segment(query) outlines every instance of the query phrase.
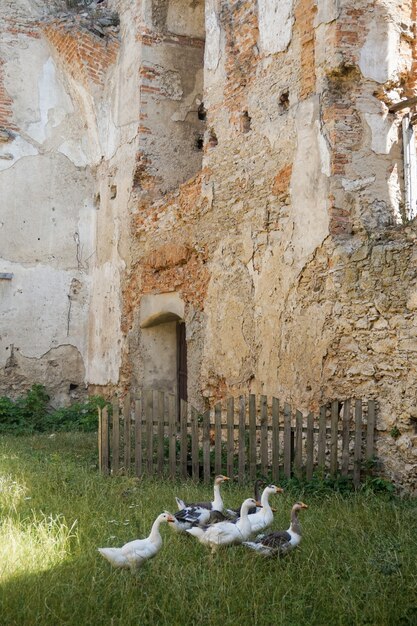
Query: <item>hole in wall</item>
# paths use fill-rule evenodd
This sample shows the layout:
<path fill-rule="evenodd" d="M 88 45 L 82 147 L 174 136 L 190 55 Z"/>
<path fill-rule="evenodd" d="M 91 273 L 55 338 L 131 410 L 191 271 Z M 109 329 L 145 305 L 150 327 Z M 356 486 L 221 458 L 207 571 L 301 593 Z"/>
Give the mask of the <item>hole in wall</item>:
<path fill-rule="evenodd" d="M 241 132 L 246 133 L 248 133 L 251 129 L 251 118 L 248 113 L 248 111 L 244 111 L 241 115 L 240 122 L 240 126 Z"/>
<path fill-rule="evenodd" d="M 79 386 L 79 385 L 74 383 L 70 383 L 69 387 L 69 391 L 73 391 L 77 389 Z"/>
<path fill-rule="evenodd" d="M 117 194 L 117 186 L 115 185 L 111 185 L 110 190 L 110 198 L 112 199 L 116 198 Z"/>
<path fill-rule="evenodd" d="M 279 95 L 279 111 L 282 113 L 286 112 L 289 108 L 289 92 L 290 91 L 286 90 Z"/>
<path fill-rule="evenodd" d="M 209 138 L 208 143 L 209 147 L 215 147 L 218 145 L 218 141 L 217 136 L 214 130 L 215 129 L 210 129 L 209 134 Z"/>
<path fill-rule="evenodd" d="M 207 116 L 207 112 L 204 106 L 204 104 L 205 103 L 201 102 L 198 108 L 198 112 L 197 110 L 199 120 L 205 121 Z"/>
<path fill-rule="evenodd" d="M 201 134 L 197 136 L 195 142 L 195 148 L 198 150 L 203 150 L 204 144 L 204 138 Z"/>

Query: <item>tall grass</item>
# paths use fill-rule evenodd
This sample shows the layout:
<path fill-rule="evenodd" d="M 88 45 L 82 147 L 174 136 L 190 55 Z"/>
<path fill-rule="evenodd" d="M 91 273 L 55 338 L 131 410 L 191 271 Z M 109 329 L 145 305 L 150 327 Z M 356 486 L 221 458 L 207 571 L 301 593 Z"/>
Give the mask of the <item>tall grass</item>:
<path fill-rule="evenodd" d="M 215 555 L 191 537 L 179 535 L 163 526 L 164 546 L 155 559 L 147 563 L 135 578 L 129 571 L 115 570 L 96 552 L 99 546 L 118 546 L 131 539 L 148 535 L 153 519 L 163 510 L 175 508 L 174 494 L 189 500 L 210 496 L 212 486 L 125 477 L 104 478 L 97 474 L 94 436 L 87 434 L 58 434 L 52 438 L 45 435 L 21 438 L 5 437 L 0 441 L 0 623 L 5 625 L 80 626 L 179 625 L 241 625 L 324 626 L 343 625 L 401 626 L 417 624 L 417 502 L 363 492 L 344 496 L 328 492 L 317 495 L 293 491 L 273 499 L 276 509 L 274 528 L 287 528 L 291 504 L 297 499 L 304 499 L 311 506 L 302 516 L 304 536 L 300 547 L 283 560 L 266 560 L 240 546 L 221 550 Z M 241 488 L 234 483 L 222 486 L 225 503 L 235 506 L 252 493 L 251 485 Z"/>

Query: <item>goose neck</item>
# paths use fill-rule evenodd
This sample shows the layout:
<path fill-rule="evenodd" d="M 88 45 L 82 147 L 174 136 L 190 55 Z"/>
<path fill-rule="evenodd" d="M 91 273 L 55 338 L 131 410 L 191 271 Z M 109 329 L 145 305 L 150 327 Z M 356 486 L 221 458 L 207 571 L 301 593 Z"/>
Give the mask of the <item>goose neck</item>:
<path fill-rule="evenodd" d="M 161 523 L 161 520 L 157 517 L 152 526 L 151 531 L 148 539 L 154 543 L 158 543 L 160 540 L 161 542 L 161 537 L 159 528 Z"/>
<path fill-rule="evenodd" d="M 293 509 L 291 513 L 291 524 L 290 526 L 291 530 L 299 535 L 301 535 L 301 524 L 298 517 L 298 509 Z"/>
<path fill-rule="evenodd" d="M 214 492 L 213 509 L 216 510 L 222 511 L 223 507 L 223 503 L 222 498 L 220 492 L 220 485 L 215 483 L 214 488 Z"/>
<path fill-rule="evenodd" d="M 261 499 L 262 511 L 264 512 L 269 510 L 270 509 L 269 498 L 270 492 L 266 489 L 265 489 L 262 494 Z"/>

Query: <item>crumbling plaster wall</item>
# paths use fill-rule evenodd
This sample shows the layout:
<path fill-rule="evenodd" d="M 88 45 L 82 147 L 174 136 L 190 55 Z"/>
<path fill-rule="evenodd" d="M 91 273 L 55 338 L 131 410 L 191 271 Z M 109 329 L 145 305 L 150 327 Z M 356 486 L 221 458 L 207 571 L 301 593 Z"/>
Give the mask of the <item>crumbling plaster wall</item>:
<path fill-rule="evenodd" d="M 35 382 L 45 382 L 58 403 L 69 398 L 69 384 L 82 386 L 84 379 L 83 355 L 86 351 L 86 322 L 88 310 L 89 280 L 84 270 L 85 259 L 93 252 L 91 226 L 95 211 L 92 202 L 91 175 L 79 162 L 82 127 L 65 81 L 38 26 L 42 13 L 37 7 L 17 2 L 1 9 L 1 112 L 2 140 L 0 144 L 1 250 L 1 271 L 12 274 L 11 280 L 0 280 L 1 336 L 0 341 L 1 393 L 16 395 Z M 64 137 L 71 134 L 74 139 L 74 149 L 65 146 Z M 55 374 L 48 381 L 50 371 Z"/>
<path fill-rule="evenodd" d="M 118 382 L 122 347 L 120 293 L 121 275 L 129 261 L 129 205 L 136 151 L 135 140 L 138 132 L 139 104 L 136 91 L 138 58 L 136 35 L 137 5 L 121 0 L 104 9 L 76 13 L 65 10 L 64 3 L 16 2 L 2 10 L 1 55 L 1 118 L 2 134 L 0 167 L 2 210 L 2 272 L 14 273 L 11 281 L 1 281 L 2 324 L 1 341 L 3 373 L 1 392 L 16 395 L 35 382 L 44 383 L 56 403 L 62 403 L 75 396 L 74 386 L 84 394 L 87 383 L 100 385 Z M 117 12 L 120 8 L 124 18 L 120 27 Z"/>
<path fill-rule="evenodd" d="M 390 104 L 411 93 L 415 38 L 412 2 L 391 2 L 296 0 L 250 3 L 207 0 L 204 93 L 207 121 L 202 172 L 173 194 L 142 204 L 135 219 L 137 264 L 133 283 L 141 294 L 176 290 L 184 300 L 190 372 L 189 394 L 197 404 L 203 394 L 209 401 L 240 390 L 278 395 L 308 410 L 331 398 L 357 396 L 379 399 L 378 444 L 388 474 L 413 490 L 416 483 L 415 393 L 411 381 L 416 369 L 414 316 L 416 279 L 414 224 L 404 226 L 400 116 L 388 113 Z M 397 440 L 390 435 L 394 423 L 402 434 Z M 130 310 L 131 329 L 135 327 L 134 305 Z"/>

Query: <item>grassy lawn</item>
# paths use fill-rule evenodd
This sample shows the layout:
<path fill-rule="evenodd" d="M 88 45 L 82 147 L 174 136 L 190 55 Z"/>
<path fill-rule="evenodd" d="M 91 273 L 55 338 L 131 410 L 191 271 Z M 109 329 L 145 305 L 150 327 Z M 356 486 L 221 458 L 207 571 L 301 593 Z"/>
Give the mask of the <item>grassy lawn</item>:
<path fill-rule="evenodd" d="M 128 571 L 116 570 L 96 552 L 98 546 L 119 546 L 129 540 L 147 535 L 155 516 L 166 509 L 175 510 L 174 494 L 189 500 L 212 495 L 212 486 L 122 477 L 106 478 L 99 476 L 96 467 L 95 436 L 86 434 L 63 433 L 55 436 L 5 437 L 0 438 L 0 623 L 5 626 L 60 625 L 92 626 L 107 625 L 219 625 L 223 626 L 270 625 L 294 626 L 373 625 L 417 625 L 417 502 L 364 492 L 344 496 L 334 493 L 308 494 L 292 491 L 272 499 L 277 510 L 273 528 L 287 528 L 291 503 L 301 498 L 311 507 L 302 513 L 304 536 L 300 547 L 283 560 L 266 560 L 241 546 L 224 549 L 214 556 L 193 538 L 176 534 L 166 526 L 161 527 L 164 541 L 162 551 L 134 577 Z M 233 483 L 222 486 L 226 505 L 237 505 L 252 493 L 251 484 L 244 490 Z"/>

